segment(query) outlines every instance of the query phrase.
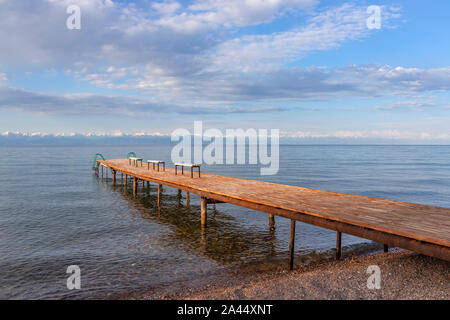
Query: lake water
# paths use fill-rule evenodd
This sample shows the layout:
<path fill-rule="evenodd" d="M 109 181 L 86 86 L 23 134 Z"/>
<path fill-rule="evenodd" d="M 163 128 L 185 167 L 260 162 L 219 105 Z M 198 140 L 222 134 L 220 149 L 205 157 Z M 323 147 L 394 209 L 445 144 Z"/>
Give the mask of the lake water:
<path fill-rule="evenodd" d="M 130 150 L 145 159 L 162 159 L 170 162 L 171 145 L 148 145 L 143 146 L 36 147 L 0 147 L 0 299 L 38 298 L 99 298 L 140 291 L 216 272 L 227 267 L 287 259 L 289 228 L 288 219 L 277 218 L 275 230 L 269 228 L 267 214 L 227 204 L 219 204 L 209 213 L 207 237 L 202 239 L 200 223 L 200 198 L 192 194 L 190 209 L 184 206 L 184 199 L 180 202 L 176 190 L 164 187 L 160 211 L 156 206 L 156 185 L 148 190 L 140 188 L 134 199 L 129 189 L 126 193 L 120 181 L 113 187 L 112 181 L 96 177 L 91 168 L 94 154 L 100 152 L 107 158 L 124 158 Z M 260 176 L 258 166 L 204 166 L 203 171 L 220 174 L 300 186 L 446 207 L 450 207 L 450 146 L 301 146 L 285 145 L 280 147 L 280 170 L 276 176 Z M 296 254 L 298 258 L 327 256 L 335 245 L 335 232 L 299 223 L 296 232 Z M 66 270 L 68 265 L 78 265 L 81 269 L 81 290 L 68 290 L 66 286 Z M 344 234 L 343 245 L 353 250 L 366 245 L 368 241 Z"/>

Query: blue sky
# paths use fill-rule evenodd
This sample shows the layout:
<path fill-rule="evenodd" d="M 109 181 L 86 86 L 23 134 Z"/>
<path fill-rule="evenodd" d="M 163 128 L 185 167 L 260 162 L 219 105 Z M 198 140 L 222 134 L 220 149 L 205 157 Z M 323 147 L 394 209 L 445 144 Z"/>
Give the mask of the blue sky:
<path fill-rule="evenodd" d="M 51 0 L 0 0 L 0 131 L 60 133 L 170 133 L 177 128 L 192 128 L 193 120 L 204 120 L 204 127 L 229 128 L 255 128 L 280 129 L 283 136 L 304 139 L 312 138 L 373 139 L 383 141 L 407 140 L 417 143 L 450 143 L 450 44 L 448 40 L 450 5 L 448 1 L 330 1 L 306 0 L 209 0 L 175 1 Z M 67 6 L 77 4 L 81 11 L 81 30 L 70 30 L 66 28 Z M 381 29 L 367 28 L 367 7 L 377 5 L 381 10 Z"/>

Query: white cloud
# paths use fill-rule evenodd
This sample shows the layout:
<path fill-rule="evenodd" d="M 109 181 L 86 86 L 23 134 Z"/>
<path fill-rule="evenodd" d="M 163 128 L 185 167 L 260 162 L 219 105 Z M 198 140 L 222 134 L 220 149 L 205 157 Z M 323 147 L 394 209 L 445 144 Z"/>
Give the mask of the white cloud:
<path fill-rule="evenodd" d="M 322 139 L 326 138 L 345 139 L 352 139 L 356 140 L 363 139 L 375 139 L 398 140 L 431 140 L 429 139 L 444 140 L 449 139 L 450 135 L 448 134 L 423 132 L 409 131 L 402 131 L 395 129 L 389 129 L 387 130 L 369 130 L 365 131 L 355 130 L 351 130 L 327 132 L 307 132 L 303 131 L 293 132 L 282 132 L 281 136 L 288 138 L 309 139 Z"/>
<path fill-rule="evenodd" d="M 166 16 L 158 20 L 157 24 L 168 27 L 180 32 L 187 33 L 203 31 L 210 29 L 216 29 L 220 27 L 231 27 L 236 26 L 240 27 L 270 22 L 288 10 L 301 10 L 314 6 L 319 1 L 313 0 L 230 0 L 225 1 L 221 0 L 197 0 L 183 12 L 176 15 Z"/>
<path fill-rule="evenodd" d="M 191 106 L 161 103 L 157 101 L 118 96 L 99 95 L 87 94 L 66 94 L 62 95 L 37 93 L 9 87 L 0 87 L 0 110 L 17 111 L 27 112 L 44 115 L 61 115 L 70 116 L 74 115 L 87 117 L 96 116 L 107 114 L 110 116 L 134 118 L 132 117 L 150 117 L 157 113 L 171 113 L 195 115 L 204 114 L 260 113 L 283 112 L 286 108 L 269 106 L 244 107 L 238 106 L 226 106 L 220 109 L 207 105 Z"/>
<path fill-rule="evenodd" d="M 440 92 L 450 90 L 450 68 L 416 69 L 412 72 L 407 68 L 388 66 L 367 65 L 369 66 L 352 66 L 343 68 L 295 67 L 287 69 L 283 68 L 276 70 L 256 71 L 244 73 L 234 72 L 213 72 L 191 76 L 176 76 L 169 74 L 148 72 L 144 75 L 139 75 L 136 80 L 128 82 L 129 88 L 143 89 L 156 95 L 162 99 L 168 99 L 181 97 L 205 103 L 227 104 L 239 101 L 297 101 L 330 100 L 345 96 L 370 98 L 396 96 L 402 97 L 428 92 Z M 425 101 L 421 107 L 425 107 Z"/>
<path fill-rule="evenodd" d="M 158 2 L 152 3 L 152 7 L 160 14 L 164 16 L 173 14 L 177 11 L 182 8 L 181 4 L 179 2 L 173 1 L 166 1 L 162 2 Z"/>
<path fill-rule="evenodd" d="M 197 101 L 208 103 L 228 103 L 243 99 L 305 99 L 326 98 L 335 94 L 365 94 L 373 95 L 381 89 L 377 86 L 380 77 L 394 79 L 393 71 L 399 73 L 410 71 L 406 69 L 393 69 L 387 65 L 386 70 L 392 74 L 385 74 L 371 66 L 353 67 L 330 70 L 319 68 L 287 68 L 286 64 L 300 59 L 309 53 L 337 47 L 348 41 L 360 39 L 370 34 L 366 24 L 366 9 L 350 3 L 318 13 L 305 22 L 305 26 L 274 34 L 246 36 L 223 41 L 213 45 L 201 45 L 191 53 L 173 52 L 163 56 L 160 51 L 142 68 L 129 68 L 119 76 L 110 70 L 103 74 L 95 70 L 81 78 L 94 84 L 108 88 L 144 90 L 163 101 L 172 101 L 179 99 L 193 98 Z M 211 10 L 219 5 L 216 1 L 203 1 L 201 7 L 198 1 L 196 9 Z M 404 87 L 408 90 L 423 90 L 418 82 L 402 82 L 399 87 Z M 109 58 L 121 55 L 118 48 L 112 46 L 107 50 Z M 288 2 L 275 1 L 272 5 L 277 8 L 283 4 L 288 6 Z M 127 79 L 126 83 L 114 81 L 126 75 Z M 417 78 L 424 76 L 424 70 L 417 70 Z M 237 6 L 236 2 L 231 2 L 225 6 Z M 290 5 L 307 4 L 293 1 Z M 389 10 L 385 9 L 386 16 L 390 17 Z M 369 80 L 362 73 L 369 73 Z M 197 38 L 191 46 L 196 47 Z M 440 73 L 439 69 L 431 73 Z"/>
<path fill-rule="evenodd" d="M 319 12 L 313 11 L 310 18 L 291 30 L 265 35 L 250 35 L 232 38 L 234 33 L 214 37 L 215 33 L 208 33 L 209 28 L 190 35 L 161 24 L 161 19 L 173 19 L 193 17 L 194 23 L 212 20 L 216 26 L 222 27 L 229 23 L 236 25 L 259 24 L 278 18 L 289 10 L 303 10 L 314 5 L 315 0 L 255 0 L 237 1 L 199 0 L 187 7 L 175 1 L 154 2 L 150 11 L 135 5 L 104 0 L 52 1 L 21 0 L 0 9 L 0 38 L 5 40 L 0 43 L 0 64 L 28 69 L 48 67 L 65 69 L 76 78 L 103 88 L 143 90 L 162 103 L 177 103 L 195 97 L 195 102 L 229 104 L 241 99 L 312 99 L 319 95 L 353 93 L 362 87 L 352 81 L 363 76 L 355 76 L 339 84 L 336 71 L 317 68 L 287 68 L 285 64 L 299 59 L 311 52 L 333 48 L 346 42 L 367 36 L 365 9 L 360 6 L 346 4 Z M 62 9 L 70 2 L 81 6 L 83 23 L 81 30 L 68 30 L 65 26 L 66 12 Z M 180 28 L 185 29 L 182 23 L 176 23 Z M 421 83 L 413 83 L 420 88 Z"/>
<path fill-rule="evenodd" d="M 310 19 L 306 26 L 283 32 L 266 35 L 252 35 L 234 39 L 221 43 L 214 54 L 213 66 L 221 70 L 228 69 L 232 67 L 245 72 L 266 70 L 271 68 L 283 66 L 285 63 L 301 59 L 308 53 L 328 49 L 339 46 L 346 41 L 358 39 L 370 34 L 365 24 L 366 12 L 364 8 L 349 4 L 345 4 L 339 7 L 322 12 Z"/>
<path fill-rule="evenodd" d="M 285 109 L 271 106 L 281 101 L 329 100 L 344 96 L 361 97 L 409 96 L 416 93 L 450 91 L 450 67 L 428 69 L 373 65 L 336 68 L 308 67 L 292 67 L 288 64 L 315 52 L 338 47 L 348 42 L 365 38 L 372 32 L 367 29 L 365 7 L 355 4 L 345 4 L 320 11 L 308 11 L 308 18 L 299 20 L 298 26 L 276 33 L 236 36 L 238 27 L 270 22 L 291 13 L 309 9 L 315 4 L 316 0 L 252 0 L 240 1 L 198 0 L 187 6 L 175 1 L 154 2 L 146 8 L 131 4 L 106 0 L 39 0 L 20 0 L 0 4 L 0 68 L 17 66 L 28 71 L 45 68 L 63 69 L 76 78 L 102 88 L 136 90 L 149 95 L 144 99 L 101 96 L 63 96 L 34 93 L 9 87 L 8 99 L 3 97 L 1 108 L 16 108 L 30 111 L 90 114 L 102 113 L 108 103 L 112 104 L 114 112 L 123 116 L 135 116 L 147 110 L 160 110 L 161 104 L 174 112 L 226 112 L 230 113 L 251 112 L 277 112 Z M 66 13 L 63 9 L 69 4 L 79 4 L 82 10 L 82 30 L 68 30 L 65 26 Z M 426 101 L 391 103 L 390 108 L 426 108 Z M 389 21 L 398 17 L 398 11 L 391 8 L 384 8 L 383 26 L 389 26 Z M 0 83 L 7 81 L 6 74 L 0 73 Z M 32 99 L 43 104 L 26 103 Z"/>
<path fill-rule="evenodd" d="M 387 143 L 392 143 L 396 141 L 402 141 L 430 143 L 447 142 L 450 138 L 450 133 L 434 133 L 421 131 L 415 132 L 409 131 L 391 130 L 353 131 L 350 130 L 346 131 L 320 132 L 306 132 L 302 131 L 294 132 L 280 132 L 281 139 L 293 139 L 299 141 L 319 142 L 344 141 L 358 143 L 362 141 L 377 141 Z M 47 142 L 52 138 L 67 138 L 71 139 L 94 138 L 123 138 L 127 139 L 140 138 L 151 138 L 153 137 L 166 138 L 170 137 L 171 132 L 147 131 L 132 131 L 124 132 L 120 130 L 114 130 L 110 131 L 98 131 L 81 133 L 69 132 L 60 132 L 51 134 L 44 132 L 21 132 L 17 131 L 0 133 L 0 137 L 7 138 L 18 139 L 20 144 L 20 138 L 33 138 L 34 140 L 45 137 Z M 26 142 L 28 140 L 21 140 Z"/>
<path fill-rule="evenodd" d="M 7 74 L 3 72 L 0 72 L 0 85 L 2 85 L 2 83 L 6 83 L 8 81 Z"/>
<path fill-rule="evenodd" d="M 396 110 L 403 111 L 407 110 L 410 111 L 412 110 L 415 111 L 424 111 L 428 109 L 433 108 L 437 106 L 436 102 L 434 102 L 430 100 L 425 100 L 418 98 L 420 99 L 414 100 L 410 100 L 394 102 L 382 106 L 378 106 L 374 109 L 386 111 Z"/>
<path fill-rule="evenodd" d="M 76 5 L 84 9 L 93 10 L 102 10 L 106 8 L 110 8 L 114 6 L 114 2 L 111 0 L 44 0 L 56 6 L 60 6 L 61 7 L 66 8 L 71 5 Z"/>

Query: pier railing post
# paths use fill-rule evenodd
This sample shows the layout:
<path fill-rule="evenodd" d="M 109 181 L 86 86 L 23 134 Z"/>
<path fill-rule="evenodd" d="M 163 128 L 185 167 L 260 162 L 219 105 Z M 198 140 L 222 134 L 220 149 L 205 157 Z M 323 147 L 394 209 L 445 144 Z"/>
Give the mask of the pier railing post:
<path fill-rule="evenodd" d="M 201 223 L 202 227 L 206 227 L 207 225 L 207 198 L 203 197 L 201 199 Z"/>
<path fill-rule="evenodd" d="M 340 260 L 341 256 L 341 247 L 342 233 L 338 231 L 337 233 L 336 250 L 336 260 Z"/>
<path fill-rule="evenodd" d="M 294 251 L 295 245 L 295 232 L 296 222 L 295 220 L 291 220 L 290 236 L 289 251 L 289 270 L 293 271 L 294 261 L 294 255 L 295 249 Z"/>

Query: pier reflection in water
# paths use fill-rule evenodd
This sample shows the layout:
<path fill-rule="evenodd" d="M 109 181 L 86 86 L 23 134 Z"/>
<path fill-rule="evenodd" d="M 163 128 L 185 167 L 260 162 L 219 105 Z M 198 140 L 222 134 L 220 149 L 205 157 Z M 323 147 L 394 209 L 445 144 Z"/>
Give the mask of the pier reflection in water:
<path fill-rule="evenodd" d="M 161 240 L 169 247 L 181 242 L 185 244 L 191 251 L 197 254 L 201 254 L 222 264 L 230 264 L 244 261 L 267 259 L 285 253 L 284 243 L 277 240 L 275 234 L 276 226 L 267 225 L 267 229 L 263 231 L 249 228 L 239 223 L 236 218 L 222 211 L 220 207 L 233 205 L 227 204 L 208 204 L 208 228 L 202 228 L 200 224 L 200 197 L 191 194 L 189 207 L 186 203 L 186 193 L 167 187 L 161 186 L 160 201 L 158 206 L 158 184 L 138 184 L 137 194 L 133 195 L 132 181 L 130 178 L 127 184 L 119 178 L 114 186 L 111 180 L 102 180 L 103 184 L 106 188 L 119 194 L 130 202 L 143 219 L 169 227 L 170 231 L 164 234 Z M 244 209 L 249 214 L 262 214 L 251 210 Z"/>

